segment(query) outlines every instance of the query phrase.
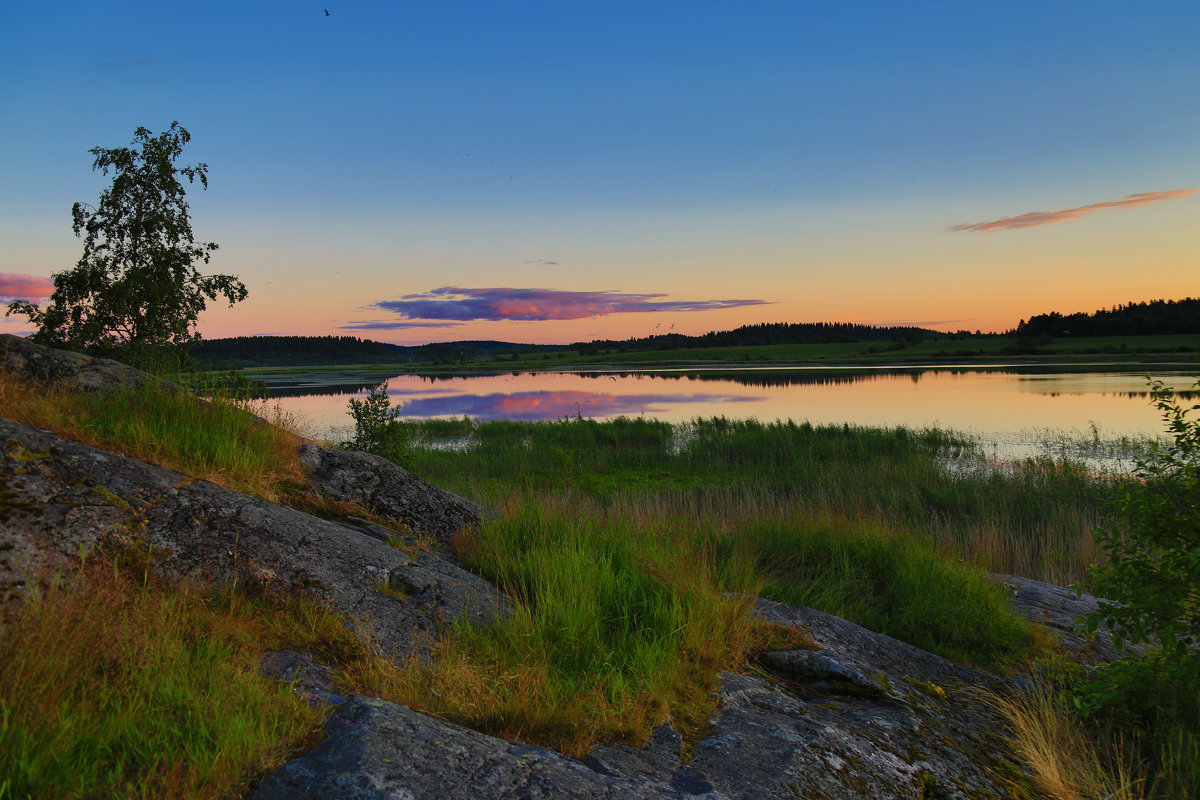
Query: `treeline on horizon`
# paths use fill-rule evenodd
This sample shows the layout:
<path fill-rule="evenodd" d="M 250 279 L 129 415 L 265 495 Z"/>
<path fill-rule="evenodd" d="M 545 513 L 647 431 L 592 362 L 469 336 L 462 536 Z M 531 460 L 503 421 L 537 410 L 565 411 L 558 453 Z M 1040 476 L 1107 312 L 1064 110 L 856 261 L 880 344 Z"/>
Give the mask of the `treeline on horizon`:
<path fill-rule="evenodd" d="M 947 337 L 952 334 L 910 326 L 889 326 L 883 327 L 849 323 L 764 323 L 745 325 L 730 331 L 717 331 L 695 336 L 671 333 L 624 340 L 600 340 L 573 343 L 567 348 L 588 355 L 611 350 L 626 351 L 684 349 L 733 346 L 748 346 L 777 344 L 844 343 L 871 341 L 914 341 Z"/>
<path fill-rule="evenodd" d="M 201 366 L 275 366 L 362 364 L 440 363 L 464 361 L 497 352 L 522 353 L 564 350 L 565 346 L 522 344 L 485 340 L 427 344 L 418 346 L 402 346 L 349 336 L 328 336 L 245 336 L 198 341 L 191 346 L 190 354 Z"/>
<path fill-rule="evenodd" d="M 203 365 L 221 364 L 236 365 L 291 365 L 315 363 L 330 364 L 387 363 L 401 360 L 393 346 L 383 343 L 351 336 L 241 336 L 198 341 L 191 346 L 190 353 L 197 362 Z"/>
<path fill-rule="evenodd" d="M 465 363 L 474 359 L 510 355 L 571 351 L 586 356 L 599 353 L 788 344 L 847 343 L 885 341 L 914 343 L 932 339 L 961 339 L 982 336 L 1009 336 L 1024 339 L 1067 338 L 1200 333 L 1200 299 L 1187 298 L 1180 300 L 1155 300 L 1129 303 L 1091 313 L 1034 315 L 1003 335 L 964 331 L 948 333 L 911 326 L 875 326 L 851 323 L 764 323 L 745 325 L 729 331 L 716 331 L 694 336 L 670 333 L 618 340 L 605 339 L 561 345 L 538 345 L 487 340 L 434 343 L 416 346 L 394 345 L 352 336 L 246 336 L 198 341 L 191 347 L 191 355 L 203 367 L 275 366 L 361 364 Z"/>
<path fill-rule="evenodd" d="M 1093 337 L 1160 334 L 1200 334 L 1200 299 L 1186 298 L 1181 300 L 1158 300 L 1135 302 L 1098 310 L 1092 314 L 1080 313 L 1065 315 L 1055 312 L 1033 316 L 1028 321 L 1022 320 L 1008 335 L 1023 337 Z"/>

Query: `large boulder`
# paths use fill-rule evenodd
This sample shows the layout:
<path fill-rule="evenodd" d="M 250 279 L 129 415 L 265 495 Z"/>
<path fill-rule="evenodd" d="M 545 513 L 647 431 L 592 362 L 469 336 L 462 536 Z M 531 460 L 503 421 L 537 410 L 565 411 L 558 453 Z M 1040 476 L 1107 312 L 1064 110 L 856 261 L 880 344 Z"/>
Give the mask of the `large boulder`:
<path fill-rule="evenodd" d="M 167 580 L 228 584 L 234 580 L 307 593 L 367 626 L 385 649 L 398 655 L 427 647 L 441 625 L 465 617 L 482 625 L 508 602 L 492 585 L 439 555 L 420 549 L 415 539 L 403 550 L 382 541 L 371 526 L 343 524 L 326 520 L 8 420 L 0 419 L 0 600 L 23 596 L 29 582 L 106 543 L 151 551 L 154 570 Z"/>
<path fill-rule="evenodd" d="M 660 781 L 603 774 L 555 751 L 494 738 L 378 699 L 355 697 L 337 709 L 326 724 L 324 740 L 315 749 L 263 779 L 254 800 L 327 800 L 489 800 L 502 798 L 604 800 L 632 800 L 694 797 L 697 793 Z M 704 793 L 705 800 L 722 800 L 720 794 Z"/>
<path fill-rule="evenodd" d="M 49 348 L 10 334 L 0 334 L 0 370 L 10 373 L 23 382 L 42 385 L 62 385 L 75 390 L 97 392 L 114 390 L 130 384 L 139 384 L 146 381 L 163 382 L 159 379 L 115 360 L 94 357 L 70 351 Z"/>
<path fill-rule="evenodd" d="M 415 535 L 436 539 L 444 552 L 449 553 L 452 537 L 464 529 L 478 527 L 488 513 L 483 507 L 434 486 L 418 476 L 382 457 L 362 452 L 337 450 L 310 444 L 300 446 L 300 460 L 309 477 L 312 490 L 323 499 L 359 504 L 376 516 L 403 524 Z"/>

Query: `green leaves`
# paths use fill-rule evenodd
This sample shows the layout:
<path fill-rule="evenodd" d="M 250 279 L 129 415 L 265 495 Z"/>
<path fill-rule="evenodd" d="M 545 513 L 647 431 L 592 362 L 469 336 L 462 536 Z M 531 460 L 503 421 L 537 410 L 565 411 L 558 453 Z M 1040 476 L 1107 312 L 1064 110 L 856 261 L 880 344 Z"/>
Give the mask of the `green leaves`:
<path fill-rule="evenodd" d="M 207 164 L 176 167 L 175 163 L 191 135 L 175 121 L 168 130 L 156 136 L 143 126 L 136 129 L 131 148 L 93 148 L 93 169 L 114 177 L 96 206 L 76 202 L 72 208 L 72 229 L 84 242 L 83 254 L 73 269 L 53 275 L 55 289 L 46 308 L 22 300 L 10 304 L 8 314 L 25 314 L 39 329 L 33 338 L 41 343 L 139 361 L 164 346 L 185 344 L 200 338 L 194 327 L 207 302 L 222 297 L 232 305 L 246 298 L 247 289 L 235 275 L 202 275 L 196 265 L 208 263 L 218 244 L 194 240 L 183 179 L 207 188 Z"/>
<path fill-rule="evenodd" d="M 1160 380 L 1151 382 L 1151 395 L 1175 441 L 1168 446 L 1154 448 L 1149 457 L 1138 465 L 1139 482 L 1128 485 L 1118 498 L 1115 520 L 1096 534 L 1097 541 L 1109 560 L 1090 571 L 1098 595 L 1106 599 L 1087 622 L 1093 631 L 1102 621 L 1113 628 L 1116 645 L 1160 643 L 1166 658 L 1190 658 L 1193 648 L 1200 644 L 1200 422 L 1190 417 L 1200 404 L 1184 407 Z"/>
<path fill-rule="evenodd" d="M 349 411 L 355 422 L 355 434 L 353 440 L 341 444 L 342 449 L 357 450 L 381 456 L 402 466 L 407 466 L 411 460 L 407 432 L 391 411 L 386 381 L 371 389 L 365 399 L 349 398 Z"/>

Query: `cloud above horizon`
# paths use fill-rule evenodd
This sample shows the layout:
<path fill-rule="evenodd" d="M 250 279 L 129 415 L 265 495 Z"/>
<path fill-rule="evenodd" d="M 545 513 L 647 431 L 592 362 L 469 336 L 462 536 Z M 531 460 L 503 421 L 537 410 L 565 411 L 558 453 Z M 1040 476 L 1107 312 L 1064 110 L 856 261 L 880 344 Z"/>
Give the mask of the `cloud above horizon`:
<path fill-rule="evenodd" d="M 9 303 L 19 300 L 33 301 L 50 297 L 54 290 L 54 285 L 51 279 L 42 277 L 13 273 L 0 273 L 0 303 Z"/>
<path fill-rule="evenodd" d="M 463 323 L 457 322 L 404 321 L 369 320 L 350 323 L 338 326 L 339 330 L 359 331 L 372 330 L 399 330 L 415 328 L 441 328 L 458 327 Z"/>
<path fill-rule="evenodd" d="M 1200 192 L 1200 188 L 1189 188 L 1157 192 L 1134 194 L 1117 201 L 1111 201 L 1055 211 L 1035 211 L 1012 217 L 977 223 L 967 223 L 951 226 L 948 230 L 952 232 L 992 232 L 1040 226 L 1068 221 L 1100 211 L 1111 209 L 1122 210 L 1138 206 L 1172 200 L 1185 199 Z"/>
<path fill-rule="evenodd" d="M 497 321 L 505 320 L 524 321 L 572 320 L 620 313 L 673 312 L 701 311 L 767 304 L 765 300 L 749 299 L 678 301 L 663 300 L 667 295 L 663 293 L 640 294 L 611 291 L 573 291 L 506 287 L 484 288 L 442 287 L 424 293 L 407 295 L 398 300 L 385 300 L 374 303 L 370 307 L 394 313 L 408 320 Z"/>

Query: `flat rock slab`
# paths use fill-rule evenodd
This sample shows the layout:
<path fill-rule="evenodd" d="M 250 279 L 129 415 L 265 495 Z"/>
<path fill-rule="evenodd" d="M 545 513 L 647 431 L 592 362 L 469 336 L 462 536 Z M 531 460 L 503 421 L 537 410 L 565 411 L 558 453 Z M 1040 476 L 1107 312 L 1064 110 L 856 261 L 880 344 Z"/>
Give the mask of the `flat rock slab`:
<path fill-rule="evenodd" d="M 989 576 L 1008 590 L 1011 608 L 1032 622 L 1042 625 L 1055 636 L 1059 644 L 1074 656 L 1084 660 L 1096 662 L 1109 662 L 1118 658 L 1119 654 L 1113 644 L 1111 631 L 1104 625 L 1090 635 L 1083 628 L 1084 617 L 1100 609 L 1099 598 L 1063 587 L 1024 577 L 998 574 Z M 1133 646 L 1133 651 L 1140 653 L 1145 651 L 1145 647 Z"/>
<path fill-rule="evenodd" d="M 990 673 L 964 666 L 823 612 L 758 600 L 754 613 L 766 620 L 808 630 L 820 650 L 764 655 L 762 664 L 768 675 L 723 675 L 720 712 L 711 722 L 711 733 L 693 747 L 690 766 L 706 777 L 716 791 L 745 800 L 776 798 L 955 798 L 969 800 L 1015 797 L 1011 780 L 1021 772 L 1007 752 L 997 716 L 978 694 L 979 689 L 1003 690 L 1006 682 Z"/>
<path fill-rule="evenodd" d="M 387 651 L 397 655 L 426 650 L 441 626 L 463 617 L 483 625 L 508 608 L 508 602 L 490 583 L 435 554 L 420 551 L 415 558 L 353 527 L 321 519 L 272 503 L 11 421 L 0 419 L 0 600 L 24 594 L 26 583 L 107 542 L 152 550 L 154 570 L 168 580 L 223 584 L 258 584 L 282 591 L 307 593 L 355 619 Z M 388 586 L 395 569 L 418 569 L 423 587 L 419 596 L 404 598 Z"/>
<path fill-rule="evenodd" d="M 254 796 L 255 800 L 424 800 L 578 799 L 637 800 L 644 798 L 693 798 L 697 795 L 664 783 L 655 784 L 644 779 L 601 774 L 579 761 L 547 749 L 515 743 L 463 728 L 383 700 L 355 697 L 337 709 L 327 723 L 325 739 L 314 750 L 265 777 Z M 698 796 L 707 800 L 723 800 L 723 794 L 710 792 Z"/>

